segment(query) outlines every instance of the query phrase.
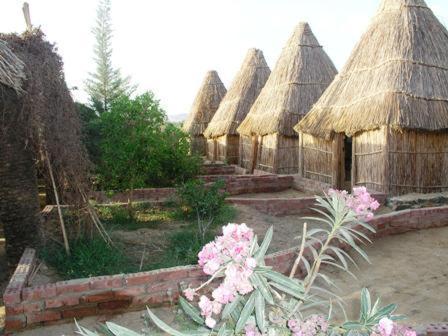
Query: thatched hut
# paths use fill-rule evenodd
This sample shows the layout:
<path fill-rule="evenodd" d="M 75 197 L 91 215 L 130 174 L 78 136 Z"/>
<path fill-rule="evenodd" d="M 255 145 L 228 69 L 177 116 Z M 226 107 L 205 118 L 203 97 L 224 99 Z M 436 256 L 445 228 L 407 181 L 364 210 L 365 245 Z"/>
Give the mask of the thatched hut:
<path fill-rule="evenodd" d="M 436 192 L 448 189 L 448 32 L 423 0 L 383 0 L 380 9 L 356 47 L 343 70 L 306 117 L 297 125 L 296 130 L 300 133 L 301 173 L 303 177 L 328 183 L 338 187 L 362 185 L 374 190 L 395 194 L 414 192 Z"/>
<path fill-rule="evenodd" d="M 247 53 L 242 65 L 232 84 L 203 135 L 207 138 L 207 157 L 209 160 L 226 162 L 230 164 L 237 164 L 239 157 L 239 135 L 236 130 L 245 117 L 264 86 L 270 74 L 270 70 L 260 49 L 250 49 Z"/>
<path fill-rule="evenodd" d="M 193 105 L 187 118 L 183 125 L 183 130 L 190 135 L 191 146 L 191 150 L 193 153 L 205 156 L 206 154 L 206 140 L 203 134 L 212 118 L 218 109 L 220 103 L 227 91 L 216 71 L 208 71 L 205 77 L 194 101 Z"/>
<path fill-rule="evenodd" d="M 58 196 L 59 202 L 78 206 L 83 209 L 90 208 L 87 202 L 87 194 L 90 190 L 89 171 L 90 166 L 82 143 L 79 116 L 64 77 L 62 60 L 56 51 L 55 46 L 47 41 L 41 30 L 29 30 L 23 34 L 0 34 L 0 40 L 5 41 L 8 47 L 16 56 L 19 62 L 10 57 L 10 61 L 4 57 L 4 44 L 0 43 L 0 76 L 1 80 L 0 111 L 0 221 L 3 225 L 6 239 L 6 251 L 11 267 L 18 261 L 25 247 L 35 245 L 38 237 L 38 226 L 40 222 L 40 210 L 38 197 L 37 174 L 41 176 L 45 182 Z M 19 72 L 8 72 L 3 66 L 7 64 L 18 64 Z M 58 240 L 63 237 L 51 237 Z"/>
<path fill-rule="evenodd" d="M 337 72 L 332 62 L 316 39 L 307 23 L 300 23 L 290 38 L 268 80 L 244 121 L 237 130 L 241 134 L 240 147 L 240 164 L 249 171 L 260 170 L 268 172 L 281 174 L 296 173 L 298 169 L 298 137 L 292 127 L 305 115 L 332 81 Z"/>

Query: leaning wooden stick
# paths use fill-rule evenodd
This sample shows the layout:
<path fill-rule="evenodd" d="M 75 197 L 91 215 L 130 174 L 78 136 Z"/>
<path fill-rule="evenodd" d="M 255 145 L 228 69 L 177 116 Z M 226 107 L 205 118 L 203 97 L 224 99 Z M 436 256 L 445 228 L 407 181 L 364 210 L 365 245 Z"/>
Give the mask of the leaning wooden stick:
<path fill-rule="evenodd" d="M 307 228 L 307 223 L 305 222 L 303 226 L 303 229 L 302 240 L 300 249 L 299 254 L 294 263 L 289 277 L 292 279 L 295 275 L 297 271 L 297 269 L 303 256 L 304 252 L 305 244 L 306 240 Z"/>
<path fill-rule="evenodd" d="M 67 254 L 70 255 L 70 250 L 67 233 L 66 230 L 64 221 L 60 204 L 59 199 L 59 197 L 56 184 L 54 178 L 51 164 L 47 152 L 45 152 L 46 163 L 47 163 L 49 173 L 53 188 L 56 203 L 59 217 L 63 236 L 65 249 Z"/>

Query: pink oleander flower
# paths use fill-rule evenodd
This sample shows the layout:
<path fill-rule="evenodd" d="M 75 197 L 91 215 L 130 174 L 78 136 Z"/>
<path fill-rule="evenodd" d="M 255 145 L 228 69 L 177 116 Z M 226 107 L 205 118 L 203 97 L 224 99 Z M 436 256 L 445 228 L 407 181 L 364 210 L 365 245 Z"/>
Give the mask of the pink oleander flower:
<path fill-rule="evenodd" d="M 215 300 L 212 304 L 212 308 L 213 314 L 217 315 L 221 313 L 222 309 L 222 304 L 216 301 Z"/>
<path fill-rule="evenodd" d="M 222 304 L 226 304 L 232 302 L 235 298 L 235 290 L 228 287 L 223 284 L 222 283 L 219 287 L 212 292 L 212 297 L 217 301 Z"/>
<path fill-rule="evenodd" d="M 262 335 L 259 331 L 257 327 L 253 324 L 247 324 L 245 327 L 245 336 L 260 336 Z"/>
<path fill-rule="evenodd" d="M 208 328 L 213 329 L 216 325 L 216 320 L 210 317 L 208 317 L 205 319 L 205 323 Z"/>
<path fill-rule="evenodd" d="M 375 331 L 371 333 L 371 336 L 416 336 L 416 332 L 413 330 L 402 325 L 400 325 L 396 323 L 388 318 L 382 318 L 379 322 L 379 323 Z"/>
<path fill-rule="evenodd" d="M 377 210 L 380 206 L 379 202 L 372 198 L 365 187 L 354 187 L 351 195 L 346 192 L 348 191 L 341 191 L 333 189 L 329 189 L 328 194 L 331 197 L 337 197 L 341 199 L 345 202 L 346 207 L 352 210 L 360 220 L 367 221 L 373 219 L 373 211 Z"/>
<path fill-rule="evenodd" d="M 203 268 L 204 273 L 208 275 L 212 275 L 219 270 L 219 269 L 221 265 L 218 260 L 219 259 L 215 258 L 206 262 Z"/>
<path fill-rule="evenodd" d="M 245 266 L 251 269 L 254 269 L 257 265 L 257 263 L 255 259 L 253 258 L 247 258 L 245 264 Z"/>
<path fill-rule="evenodd" d="M 184 296 L 188 299 L 186 300 L 193 301 L 195 294 L 196 296 L 196 292 L 195 290 L 191 288 L 188 288 L 183 291 Z"/>
<path fill-rule="evenodd" d="M 203 295 L 200 298 L 198 305 L 201 310 L 201 315 L 205 317 L 211 317 L 211 316 L 213 312 L 213 304 L 212 302 L 207 296 Z"/>
<path fill-rule="evenodd" d="M 379 331 L 382 336 L 391 336 L 394 326 L 394 322 L 388 318 L 386 316 L 379 321 L 378 327 Z"/>
<path fill-rule="evenodd" d="M 213 260 L 215 260 L 218 256 L 218 252 L 219 252 L 216 246 L 215 242 L 211 242 L 207 244 L 206 244 L 199 253 L 198 256 L 199 260 L 198 263 L 201 267 L 205 265 L 208 261 Z"/>
<path fill-rule="evenodd" d="M 303 321 L 293 320 L 289 320 L 287 325 L 293 336 L 315 336 L 321 333 L 325 333 L 328 329 L 328 322 L 323 316 L 317 315 L 312 315 Z"/>

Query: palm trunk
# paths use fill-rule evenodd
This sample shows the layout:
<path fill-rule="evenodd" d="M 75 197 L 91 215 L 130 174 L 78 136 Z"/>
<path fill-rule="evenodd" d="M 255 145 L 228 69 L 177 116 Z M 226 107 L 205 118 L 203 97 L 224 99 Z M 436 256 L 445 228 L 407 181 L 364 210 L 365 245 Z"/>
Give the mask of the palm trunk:
<path fill-rule="evenodd" d="M 26 247 L 35 246 L 38 235 L 38 224 L 40 219 L 36 167 L 30 145 L 26 146 L 26 132 L 24 124 L 20 117 L 20 102 L 13 92 L 5 92 L 0 103 L 0 115 L 2 123 L 0 127 L 0 220 L 3 224 L 6 241 L 6 253 L 9 267 L 14 268 Z"/>

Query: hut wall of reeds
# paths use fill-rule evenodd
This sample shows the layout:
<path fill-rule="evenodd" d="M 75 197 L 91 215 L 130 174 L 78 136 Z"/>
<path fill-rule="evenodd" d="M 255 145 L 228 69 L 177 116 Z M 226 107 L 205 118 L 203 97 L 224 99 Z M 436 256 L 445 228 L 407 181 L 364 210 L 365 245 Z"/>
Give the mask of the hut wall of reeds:
<path fill-rule="evenodd" d="M 183 125 L 183 130 L 190 135 L 191 152 L 200 155 L 205 156 L 207 151 L 207 141 L 203 134 L 218 108 L 221 101 L 227 92 L 225 87 L 216 71 L 208 71 L 195 98 L 193 105 L 187 118 Z"/>
<path fill-rule="evenodd" d="M 448 191 L 448 32 L 423 0 L 383 0 L 378 13 L 356 47 L 343 70 L 322 96 L 309 113 L 295 128 L 300 133 L 300 174 L 305 178 L 331 183 L 334 187 L 361 186 L 395 195 L 416 192 L 420 193 Z"/>
<path fill-rule="evenodd" d="M 238 129 L 241 136 L 240 144 L 240 165 L 250 171 L 259 170 L 272 173 L 286 174 L 297 173 L 299 161 L 298 154 L 299 141 L 293 127 L 309 110 L 332 81 L 337 72 L 332 62 L 319 43 L 307 23 L 299 23 L 282 52 L 266 84 L 246 117 Z"/>
<path fill-rule="evenodd" d="M 237 132 L 237 128 L 244 119 L 264 86 L 270 74 L 270 70 L 264 58 L 262 51 L 257 49 L 249 49 L 241 66 L 227 93 L 221 102 L 219 107 L 209 124 L 204 134 L 207 139 L 207 157 L 209 160 L 226 162 L 230 164 L 237 164 L 239 159 L 239 136 Z"/>

